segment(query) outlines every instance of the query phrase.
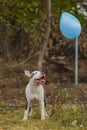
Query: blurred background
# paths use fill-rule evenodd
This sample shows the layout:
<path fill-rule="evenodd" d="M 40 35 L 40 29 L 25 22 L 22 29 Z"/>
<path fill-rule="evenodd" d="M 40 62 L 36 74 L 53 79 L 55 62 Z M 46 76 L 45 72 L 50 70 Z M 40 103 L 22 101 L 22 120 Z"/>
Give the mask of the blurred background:
<path fill-rule="evenodd" d="M 42 70 L 45 72 L 47 80 L 47 84 L 48 84 L 54 87 L 55 85 L 58 89 L 58 85 L 65 87 L 65 82 L 67 87 L 72 87 L 72 84 L 74 84 L 74 80 L 75 74 L 74 75 L 75 67 L 75 40 L 71 40 L 67 39 L 61 34 L 59 26 L 59 23 L 62 11 L 63 10 L 67 12 L 72 14 L 78 18 L 81 24 L 82 28 L 81 34 L 78 39 L 79 45 L 78 47 L 79 51 L 79 58 L 78 56 L 79 64 L 79 84 L 86 84 L 87 82 L 87 0 L 54 0 L 48 4 L 46 0 L 0 0 L 0 96 L 2 100 L 2 101 L 6 101 L 5 103 L 11 103 L 12 100 L 15 100 L 15 103 L 20 101 L 17 99 L 23 98 L 24 100 L 24 90 L 27 83 L 29 79 L 27 79 L 24 75 L 24 70 L 27 69 L 31 71 L 39 69 L 38 68 L 38 62 L 40 62 L 40 58 L 39 56 L 43 53 L 44 55 L 42 59 L 41 58 L 42 62 L 41 64 L 43 65 Z M 48 28 L 49 23 L 47 22 L 50 22 L 49 32 L 49 36 L 47 41 L 46 40 L 46 32 Z M 46 47 L 43 50 L 44 46 L 44 43 L 47 42 Z M 4 103 L 2 102 L 1 102 L 1 107 Z M 50 11 L 49 9 L 50 6 Z M 50 21 L 49 20 L 50 17 Z"/>

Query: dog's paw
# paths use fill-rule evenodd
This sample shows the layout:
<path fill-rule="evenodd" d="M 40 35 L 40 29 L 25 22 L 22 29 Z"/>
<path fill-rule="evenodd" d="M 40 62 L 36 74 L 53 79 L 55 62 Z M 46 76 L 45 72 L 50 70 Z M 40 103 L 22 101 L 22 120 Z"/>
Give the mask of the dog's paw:
<path fill-rule="evenodd" d="M 32 116 L 32 111 L 29 113 L 29 117 Z"/>
<path fill-rule="evenodd" d="M 49 116 L 46 112 L 45 115 L 45 117 L 49 118 Z"/>
<path fill-rule="evenodd" d="M 26 121 L 28 119 L 24 117 L 23 120 L 24 121 Z"/>
<path fill-rule="evenodd" d="M 41 117 L 41 120 L 45 120 L 45 117 Z"/>

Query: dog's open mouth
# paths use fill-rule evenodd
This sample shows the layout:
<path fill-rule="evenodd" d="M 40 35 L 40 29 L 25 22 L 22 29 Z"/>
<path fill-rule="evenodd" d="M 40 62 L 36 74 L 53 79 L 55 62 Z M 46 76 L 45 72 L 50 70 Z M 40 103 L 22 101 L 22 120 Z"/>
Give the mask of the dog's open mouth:
<path fill-rule="evenodd" d="M 36 79 L 35 80 L 36 83 L 44 84 L 46 82 L 45 77 L 43 74 L 40 78 Z"/>

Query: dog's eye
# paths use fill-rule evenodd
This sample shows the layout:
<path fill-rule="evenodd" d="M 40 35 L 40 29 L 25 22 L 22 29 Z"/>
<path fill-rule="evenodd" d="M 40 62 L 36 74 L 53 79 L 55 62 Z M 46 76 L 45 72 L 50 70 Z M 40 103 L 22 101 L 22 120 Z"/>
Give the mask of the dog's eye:
<path fill-rule="evenodd" d="M 32 72 L 31 77 L 31 78 L 36 74 L 38 73 L 36 72 Z"/>
<path fill-rule="evenodd" d="M 34 74 L 33 72 L 31 75 L 31 79 L 34 75 Z"/>

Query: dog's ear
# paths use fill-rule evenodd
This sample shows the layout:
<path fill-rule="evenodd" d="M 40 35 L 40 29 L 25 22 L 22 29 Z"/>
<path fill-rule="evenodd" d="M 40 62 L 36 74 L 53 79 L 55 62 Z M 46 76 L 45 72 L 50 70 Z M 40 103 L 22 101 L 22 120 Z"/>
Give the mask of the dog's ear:
<path fill-rule="evenodd" d="M 31 75 L 30 71 L 26 70 L 24 70 L 25 75 L 29 77 L 31 77 Z"/>

